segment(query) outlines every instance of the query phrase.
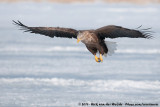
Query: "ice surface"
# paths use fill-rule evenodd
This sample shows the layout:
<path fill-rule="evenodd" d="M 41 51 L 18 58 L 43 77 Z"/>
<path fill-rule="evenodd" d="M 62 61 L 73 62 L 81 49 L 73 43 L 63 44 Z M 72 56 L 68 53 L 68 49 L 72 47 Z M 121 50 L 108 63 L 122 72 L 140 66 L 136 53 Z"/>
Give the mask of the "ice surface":
<path fill-rule="evenodd" d="M 101 3 L 85 4 L 63 4 L 41 3 L 15 3 L 11 4 L 5 3 L 1 3 L 0 6 L 0 49 L 0 107 L 60 107 L 58 106 L 67 107 L 77 107 L 78 103 L 93 102 L 106 102 L 110 103 L 114 102 L 131 103 L 160 103 L 160 35 L 160 23 L 159 25 L 160 17 L 160 5 L 142 5 L 120 4 L 105 4 Z M 42 35 L 38 35 L 27 33 L 22 33 L 17 27 L 12 24 L 12 20 L 19 20 L 29 26 L 54 26 L 69 27 L 79 29 L 92 29 L 111 24 L 118 25 L 130 28 L 136 28 L 142 24 L 142 28 L 152 27 L 155 38 L 150 40 L 144 39 L 130 39 L 126 38 L 110 39 L 105 39 L 109 41 L 117 42 L 118 46 L 116 52 L 112 56 L 104 58 L 103 63 L 96 63 L 92 54 L 86 50 L 85 46 L 81 43 L 77 44 L 75 39 L 70 39 L 50 38 Z"/>

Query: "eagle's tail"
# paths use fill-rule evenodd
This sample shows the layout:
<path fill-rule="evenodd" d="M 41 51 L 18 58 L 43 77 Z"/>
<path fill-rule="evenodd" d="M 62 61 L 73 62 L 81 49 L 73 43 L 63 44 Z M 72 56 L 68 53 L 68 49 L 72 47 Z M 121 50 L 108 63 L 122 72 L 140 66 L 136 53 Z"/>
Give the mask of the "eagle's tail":
<path fill-rule="evenodd" d="M 105 42 L 105 43 L 108 49 L 108 53 L 103 55 L 105 56 L 109 55 L 110 56 L 114 53 L 117 48 L 116 49 L 117 45 L 116 42 L 106 41 Z"/>

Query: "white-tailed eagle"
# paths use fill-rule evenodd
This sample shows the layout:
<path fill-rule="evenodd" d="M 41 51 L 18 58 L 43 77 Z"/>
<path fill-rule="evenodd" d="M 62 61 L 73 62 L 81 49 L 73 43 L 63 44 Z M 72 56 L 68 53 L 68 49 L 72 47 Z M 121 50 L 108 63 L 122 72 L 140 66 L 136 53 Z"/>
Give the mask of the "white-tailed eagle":
<path fill-rule="evenodd" d="M 93 30 L 77 30 L 69 28 L 53 27 L 29 27 L 23 24 L 19 21 L 13 21 L 16 25 L 20 26 L 23 31 L 24 29 L 26 33 L 27 32 L 38 34 L 39 34 L 51 37 L 51 38 L 56 37 L 73 38 L 77 39 L 77 42 L 81 41 L 81 42 L 85 44 L 87 48 L 95 57 L 96 62 L 102 62 L 103 60 L 102 56 L 106 54 L 109 55 L 111 55 L 116 49 L 116 43 L 114 42 L 105 41 L 105 38 L 116 38 L 121 37 L 138 38 L 148 38 L 146 39 L 152 38 L 150 31 L 147 30 L 151 28 L 145 29 L 141 29 L 141 31 L 139 30 L 125 28 L 118 26 L 112 25 L 106 26 Z M 99 59 L 96 55 L 97 52 L 101 53 L 100 54 Z"/>

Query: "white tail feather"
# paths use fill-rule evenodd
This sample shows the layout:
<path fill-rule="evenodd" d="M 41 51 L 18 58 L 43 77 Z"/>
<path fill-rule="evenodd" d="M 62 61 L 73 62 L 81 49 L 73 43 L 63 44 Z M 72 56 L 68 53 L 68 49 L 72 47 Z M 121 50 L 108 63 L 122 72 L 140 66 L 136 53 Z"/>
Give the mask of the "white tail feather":
<path fill-rule="evenodd" d="M 104 56 L 110 55 L 108 56 L 110 56 L 114 53 L 117 48 L 116 49 L 117 45 L 116 42 L 105 41 L 105 43 L 108 49 L 108 53 L 104 54 Z"/>

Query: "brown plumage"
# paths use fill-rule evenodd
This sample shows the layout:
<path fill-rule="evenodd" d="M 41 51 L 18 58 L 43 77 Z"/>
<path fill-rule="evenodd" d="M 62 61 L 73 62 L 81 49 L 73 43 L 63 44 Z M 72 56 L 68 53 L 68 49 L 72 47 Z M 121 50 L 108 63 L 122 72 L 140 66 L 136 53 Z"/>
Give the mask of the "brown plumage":
<path fill-rule="evenodd" d="M 95 56 L 95 60 L 98 62 L 103 62 L 102 55 L 106 54 L 110 55 L 114 52 L 115 48 L 116 50 L 115 45 L 116 47 L 115 43 L 111 42 L 105 42 L 105 38 L 116 38 L 121 37 L 138 38 L 148 38 L 146 39 L 152 38 L 152 37 L 149 30 L 148 32 L 148 29 L 137 30 L 133 29 L 129 29 L 118 26 L 111 25 L 99 28 L 100 29 L 92 30 L 77 30 L 69 28 L 51 27 L 29 27 L 23 24 L 19 21 L 18 22 L 14 21 L 13 20 L 14 24 L 15 24 L 21 27 L 21 29 L 27 32 L 48 36 L 53 38 L 54 37 L 74 38 L 76 38 L 78 43 L 80 41 L 84 43 L 89 51 Z M 98 51 L 100 54 L 100 58 L 97 57 L 96 54 Z"/>

